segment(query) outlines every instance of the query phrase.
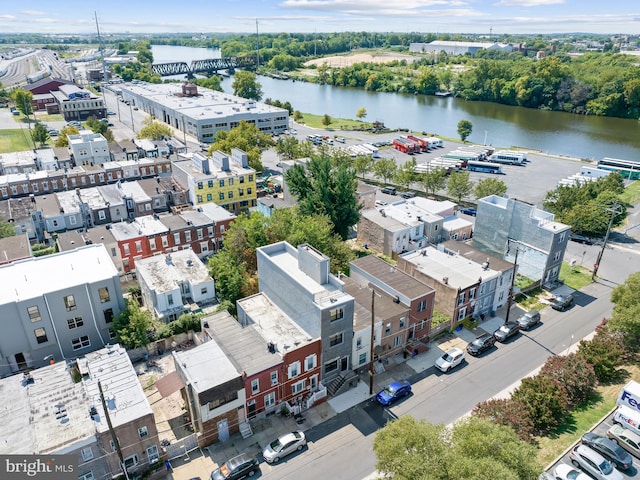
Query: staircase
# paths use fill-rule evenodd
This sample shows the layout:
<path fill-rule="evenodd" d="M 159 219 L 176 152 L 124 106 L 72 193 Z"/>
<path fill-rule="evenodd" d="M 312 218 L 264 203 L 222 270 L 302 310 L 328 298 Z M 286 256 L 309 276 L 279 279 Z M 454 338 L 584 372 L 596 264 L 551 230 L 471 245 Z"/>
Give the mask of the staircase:
<path fill-rule="evenodd" d="M 243 438 L 244 439 L 245 439 L 253 435 L 253 432 L 251 427 L 249 423 L 247 422 L 243 422 L 239 424 L 239 426 L 240 432 Z"/>
<path fill-rule="evenodd" d="M 331 381 L 327 387 L 327 392 L 329 396 L 335 396 L 345 392 L 351 388 L 352 381 L 357 379 L 357 374 L 351 371 L 340 375 Z"/>

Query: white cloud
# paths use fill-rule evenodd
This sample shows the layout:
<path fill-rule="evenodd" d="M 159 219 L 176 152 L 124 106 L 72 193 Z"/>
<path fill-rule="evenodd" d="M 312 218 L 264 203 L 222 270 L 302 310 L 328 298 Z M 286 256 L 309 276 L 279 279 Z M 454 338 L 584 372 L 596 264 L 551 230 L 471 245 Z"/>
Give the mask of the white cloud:
<path fill-rule="evenodd" d="M 45 12 L 41 11 L 29 10 L 24 10 L 20 12 L 20 13 L 24 15 L 34 16 L 38 16 L 45 15 Z"/>
<path fill-rule="evenodd" d="M 495 4 L 495 6 L 528 7 L 547 6 L 549 5 L 564 4 L 566 0 L 501 0 Z"/>
<path fill-rule="evenodd" d="M 7 14 L 2 14 L 4 15 L 0 15 L 0 19 L 5 20 L 15 20 L 16 18 L 15 16 Z"/>
<path fill-rule="evenodd" d="M 409 12 L 421 12 L 430 7 L 449 7 L 466 6 L 468 2 L 461 0 L 406 0 L 400 3 L 389 2 L 389 0 L 285 0 L 278 5 L 284 8 L 323 11 L 328 11 L 346 14 L 359 14 L 364 13 L 370 16 L 374 11 L 377 16 L 382 15 L 405 15 Z"/>

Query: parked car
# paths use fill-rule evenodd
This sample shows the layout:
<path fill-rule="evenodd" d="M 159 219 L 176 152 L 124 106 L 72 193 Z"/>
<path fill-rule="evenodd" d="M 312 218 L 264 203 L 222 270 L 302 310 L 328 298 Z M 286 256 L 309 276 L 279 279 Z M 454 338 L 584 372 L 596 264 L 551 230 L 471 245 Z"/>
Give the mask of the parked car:
<path fill-rule="evenodd" d="M 572 294 L 561 294 L 555 296 L 551 303 L 551 307 L 555 310 L 560 311 L 564 311 L 570 307 L 574 303 L 574 298 Z"/>
<path fill-rule="evenodd" d="M 458 348 L 452 348 L 436 360 L 435 366 L 440 370 L 445 373 L 459 365 L 464 361 L 465 356 L 464 351 Z"/>
<path fill-rule="evenodd" d="M 252 476 L 259 471 L 259 464 L 256 458 L 246 453 L 241 454 L 233 457 L 224 463 L 217 469 L 212 472 L 210 476 L 211 480 L 234 480 L 243 478 L 247 476 Z"/>
<path fill-rule="evenodd" d="M 79 128 L 81 127 L 81 123 L 78 121 L 70 121 L 65 124 L 68 126 L 73 126 Z"/>
<path fill-rule="evenodd" d="M 478 356 L 483 352 L 491 348 L 495 345 L 495 338 L 492 334 L 486 333 L 479 336 L 474 340 L 467 345 L 466 349 L 469 354 L 473 356 Z"/>
<path fill-rule="evenodd" d="M 388 205 L 388 203 L 384 201 L 378 200 L 375 201 L 375 206 L 378 207 L 383 207 Z"/>
<path fill-rule="evenodd" d="M 335 140 L 337 142 L 345 144 L 343 143 L 345 143 L 345 139 L 341 137 L 336 137 Z"/>
<path fill-rule="evenodd" d="M 572 464 L 588 473 L 598 479 L 603 480 L 621 480 L 624 478 L 621 473 L 616 470 L 610 462 L 597 452 L 589 447 L 581 444 L 573 448 L 569 455 Z"/>
<path fill-rule="evenodd" d="M 392 195 L 396 195 L 397 193 L 396 188 L 391 186 L 386 186 L 381 189 L 381 192 L 387 194 Z"/>
<path fill-rule="evenodd" d="M 594 243 L 592 239 L 583 235 L 577 234 L 571 234 L 570 237 L 569 237 L 571 241 L 588 245 L 593 245 L 593 242 Z"/>
<path fill-rule="evenodd" d="M 381 405 L 386 406 L 391 404 L 400 398 L 407 396 L 411 393 L 411 383 L 405 380 L 401 380 L 392 383 L 386 387 L 376 395 L 376 399 Z"/>
<path fill-rule="evenodd" d="M 537 310 L 532 310 L 522 315 L 516 320 L 519 325 L 521 330 L 527 330 L 531 328 L 535 325 L 540 322 L 540 314 Z"/>
<path fill-rule="evenodd" d="M 634 432 L 619 425 L 613 425 L 607 432 L 607 436 L 616 442 L 620 446 L 637 458 L 640 458 L 640 436 Z"/>
<path fill-rule="evenodd" d="M 590 432 L 586 432 L 581 439 L 582 444 L 586 445 L 599 453 L 621 470 L 626 470 L 632 467 L 633 461 L 631 455 L 614 441 L 609 438 Z"/>
<path fill-rule="evenodd" d="M 305 435 L 302 431 L 298 430 L 282 435 L 270 443 L 263 449 L 263 458 L 269 463 L 277 462 L 281 459 L 295 451 L 301 451 L 307 443 Z"/>
<path fill-rule="evenodd" d="M 403 198 L 407 199 L 415 197 L 416 195 L 414 192 L 408 191 L 407 192 L 403 192 L 399 195 Z"/>
<path fill-rule="evenodd" d="M 493 335 L 498 342 L 505 342 L 507 339 L 516 335 L 520 332 L 520 327 L 519 323 L 515 322 L 509 322 L 504 324 L 493 333 Z"/>
<path fill-rule="evenodd" d="M 53 137 L 53 136 L 57 136 L 59 135 L 59 131 L 56 129 L 49 129 L 48 132 L 49 135 Z"/>
<path fill-rule="evenodd" d="M 591 480 L 590 476 L 577 470 L 571 466 L 563 463 L 558 465 L 554 470 L 554 478 L 557 480 Z"/>
<path fill-rule="evenodd" d="M 109 110 L 107 111 L 107 115 L 113 116 L 111 115 L 116 115 L 116 112 Z"/>
<path fill-rule="evenodd" d="M 466 215 L 473 216 L 475 217 L 477 214 L 477 210 L 474 208 L 470 207 L 466 207 L 459 210 L 462 213 Z"/>

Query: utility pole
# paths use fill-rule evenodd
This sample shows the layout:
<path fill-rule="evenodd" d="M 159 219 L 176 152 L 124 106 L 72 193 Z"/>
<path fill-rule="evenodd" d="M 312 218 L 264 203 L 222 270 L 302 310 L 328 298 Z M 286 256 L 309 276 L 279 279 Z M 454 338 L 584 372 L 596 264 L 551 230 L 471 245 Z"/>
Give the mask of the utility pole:
<path fill-rule="evenodd" d="M 514 264 L 514 268 L 512 276 L 511 283 L 509 290 L 507 305 L 507 310 L 504 323 L 507 324 L 509 320 L 513 299 L 513 295 L 518 264 L 517 266 L 519 248 L 520 247 L 516 246 L 516 250 Z M 508 242 L 512 241 L 508 239 Z M 508 247 L 509 249 L 509 242 Z M 507 251 L 508 253 L 508 248 Z"/>
<path fill-rule="evenodd" d="M 128 474 L 125 467 L 124 463 L 124 459 L 120 445 L 115 431 L 114 431 L 109 412 L 104 395 L 101 382 L 99 380 L 98 385 L 100 397 L 111 438 L 114 445 L 119 458 L 119 462 L 126 479 L 128 480 Z"/>
<path fill-rule="evenodd" d="M 611 212 L 610 220 L 608 226 L 605 237 L 603 242 L 602 247 L 598 255 L 593 271 L 592 276 L 592 280 L 595 281 L 596 279 L 598 270 L 608 241 L 613 222 L 615 215 L 620 214 L 622 211 L 621 207 L 616 201 L 610 207 L 605 210 Z"/>
<path fill-rule="evenodd" d="M 104 48 L 100 32 L 97 15 L 97 11 L 94 11 L 97 32 L 99 45 L 100 58 L 102 66 L 103 82 L 107 82 L 107 73 L 106 64 L 104 56 Z M 101 85 L 100 90 L 102 94 L 104 106 L 106 110 L 106 99 L 104 89 Z"/>
<path fill-rule="evenodd" d="M 256 48 L 257 60 L 256 69 L 259 69 L 260 63 L 260 55 L 259 51 L 260 47 L 259 40 L 258 21 L 256 18 L 256 40 L 257 38 Z"/>

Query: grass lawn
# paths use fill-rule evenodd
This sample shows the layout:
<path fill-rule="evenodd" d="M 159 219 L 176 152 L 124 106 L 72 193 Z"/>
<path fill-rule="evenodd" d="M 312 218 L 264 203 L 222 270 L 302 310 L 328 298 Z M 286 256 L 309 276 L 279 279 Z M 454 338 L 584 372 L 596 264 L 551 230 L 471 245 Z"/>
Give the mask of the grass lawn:
<path fill-rule="evenodd" d="M 640 379 L 640 368 L 636 366 L 628 366 L 623 368 L 627 374 L 624 378 L 618 382 L 598 387 L 596 398 L 587 404 L 580 407 L 567 416 L 565 421 L 552 433 L 544 437 L 537 438 L 539 448 L 538 453 L 538 459 L 541 465 L 547 466 L 580 438 L 584 433 L 588 431 L 613 409 L 620 390 L 630 379 Z"/>
<path fill-rule="evenodd" d="M 358 120 L 345 119 L 332 117 L 332 122 L 327 128 L 322 122 L 324 115 L 315 115 L 308 113 L 302 113 L 303 117 L 298 123 L 302 123 L 312 128 L 326 129 L 329 130 L 333 128 L 338 129 L 336 128 L 348 130 L 366 128 L 372 126 L 369 123 Z"/>
<path fill-rule="evenodd" d="M 624 191 L 620 196 L 621 200 L 627 203 L 632 205 L 638 203 L 640 200 L 640 181 L 633 181 L 630 185 L 626 187 Z"/>
<path fill-rule="evenodd" d="M 559 277 L 566 285 L 576 290 L 579 290 L 592 282 L 591 277 L 591 272 L 586 268 L 582 266 L 571 266 L 563 261 Z"/>
<path fill-rule="evenodd" d="M 33 143 L 29 135 L 29 131 L 26 129 L 7 129 L 2 131 L 2 135 L 0 135 L 0 153 L 5 153 L 29 150 L 33 149 Z"/>
<path fill-rule="evenodd" d="M 36 119 L 41 122 L 56 121 L 64 121 L 63 115 L 61 114 L 52 114 L 40 113 L 36 113 Z"/>

